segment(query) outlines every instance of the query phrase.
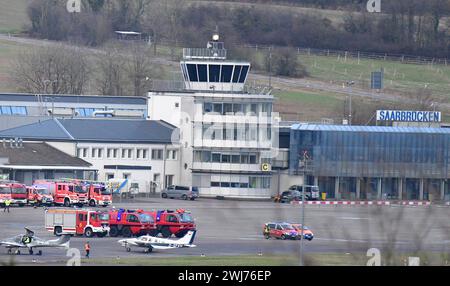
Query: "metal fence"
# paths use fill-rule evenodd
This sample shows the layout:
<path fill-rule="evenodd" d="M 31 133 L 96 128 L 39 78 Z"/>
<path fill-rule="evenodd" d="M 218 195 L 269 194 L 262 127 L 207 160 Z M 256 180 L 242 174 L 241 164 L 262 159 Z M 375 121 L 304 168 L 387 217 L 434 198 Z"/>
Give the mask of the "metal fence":
<path fill-rule="evenodd" d="M 322 49 L 303 47 L 290 47 L 296 50 L 299 55 L 320 56 L 326 56 L 347 59 L 365 59 L 369 60 L 392 61 L 408 64 L 427 65 L 444 65 L 446 66 L 450 64 L 450 59 L 446 58 L 429 57 L 412 55 L 405 54 L 385 53 L 364 52 L 358 51 L 348 51 L 328 49 Z M 279 49 L 285 48 L 285 47 L 270 45 L 258 45 L 234 43 L 226 43 L 230 47 L 252 49 L 258 51 L 260 50 L 265 51 L 275 51 Z M 183 45 L 182 43 L 164 40 L 158 43 L 159 45 L 172 46 L 178 46 L 180 49 Z M 180 57 L 182 56 L 183 50 L 178 51 Z M 204 50 L 203 48 L 198 50 Z"/>
<path fill-rule="evenodd" d="M 374 60 L 391 61 L 400 62 L 406 64 L 429 65 L 443 65 L 447 66 L 449 63 L 449 59 L 445 58 L 426 57 L 402 54 L 376 53 L 372 53 L 356 51 L 347 51 L 327 49 L 305 48 L 295 47 L 295 49 L 299 55 L 318 56 L 324 56 L 335 57 L 345 59 L 356 59 L 358 60 L 363 59 Z M 252 49 L 257 50 L 276 50 L 282 48 L 276 46 L 254 45 L 235 45 L 236 47 Z"/>

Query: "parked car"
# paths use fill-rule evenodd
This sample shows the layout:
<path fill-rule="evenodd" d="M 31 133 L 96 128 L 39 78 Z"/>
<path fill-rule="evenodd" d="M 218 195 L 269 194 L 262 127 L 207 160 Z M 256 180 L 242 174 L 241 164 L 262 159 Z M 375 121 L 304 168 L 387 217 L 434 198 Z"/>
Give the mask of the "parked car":
<path fill-rule="evenodd" d="M 199 197 L 199 192 L 197 187 L 189 187 L 183 186 L 173 185 L 161 191 L 161 197 L 164 198 L 170 198 L 172 199 L 177 198 L 186 200 L 191 199 L 189 200 L 194 200 Z"/>
<path fill-rule="evenodd" d="M 299 185 L 293 185 L 286 191 L 281 194 L 279 201 L 282 203 L 288 203 L 292 201 L 301 201 L 302 199 L 303 190 L 303 186 Z M 317 187 L 307 186 L 306 189 L 305 196 L 304 200 L 318 200 L 320 195 L 320 193 Z"/>

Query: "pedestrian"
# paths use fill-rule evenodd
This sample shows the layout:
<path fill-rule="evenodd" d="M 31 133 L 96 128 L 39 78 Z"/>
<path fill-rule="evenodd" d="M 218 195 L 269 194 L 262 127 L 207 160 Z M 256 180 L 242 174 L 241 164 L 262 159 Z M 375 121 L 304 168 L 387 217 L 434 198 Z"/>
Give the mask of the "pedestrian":
<path fill-rule="evenodd" d="M 90 252 L 90 246 L 89 242 L 86 242 L 84 247 L 85 249 L 86 254 L 85 257 L 88 258 L 89 258 Z"/>
<path fill-rule="evenodd" d="M 6 199 L 4 203 L 4 211 L 5 213 L 7 209 L 8 213 L 10 212 L 10 207 L 11 201 L 10 199 Z"/>

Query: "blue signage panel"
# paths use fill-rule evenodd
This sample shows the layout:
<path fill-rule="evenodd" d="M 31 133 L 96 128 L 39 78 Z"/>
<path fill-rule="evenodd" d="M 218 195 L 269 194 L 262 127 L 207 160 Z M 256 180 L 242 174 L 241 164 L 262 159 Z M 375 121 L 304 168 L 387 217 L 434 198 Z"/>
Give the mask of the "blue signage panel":
<path fill-rule="evenodd" d="M 441 112 L 433 111 L 410 111 L 388 110 L 377 110 L 377 121 L 385 121 L 408 122 L 441 122 Z"/>
<path fill-rule="evenodd" d="M 382 71 L 378 71 L 376 72 L 372 72 L 371 75 L 371 89 L 383 89 L 383 82 L 384 76 Z"/>

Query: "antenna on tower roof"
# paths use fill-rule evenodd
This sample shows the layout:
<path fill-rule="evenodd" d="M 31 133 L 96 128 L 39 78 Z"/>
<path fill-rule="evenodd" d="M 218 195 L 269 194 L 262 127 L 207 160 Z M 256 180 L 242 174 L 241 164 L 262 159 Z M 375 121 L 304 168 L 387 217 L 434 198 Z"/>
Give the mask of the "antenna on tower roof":
<path fill-rule="evenodd" d="M 212 37 L 212 39 L 214 42 L 218 42 L 220 38 L 219 33 L 219 29 L 217 25 L 216 26 L 216 27 Z"/>

